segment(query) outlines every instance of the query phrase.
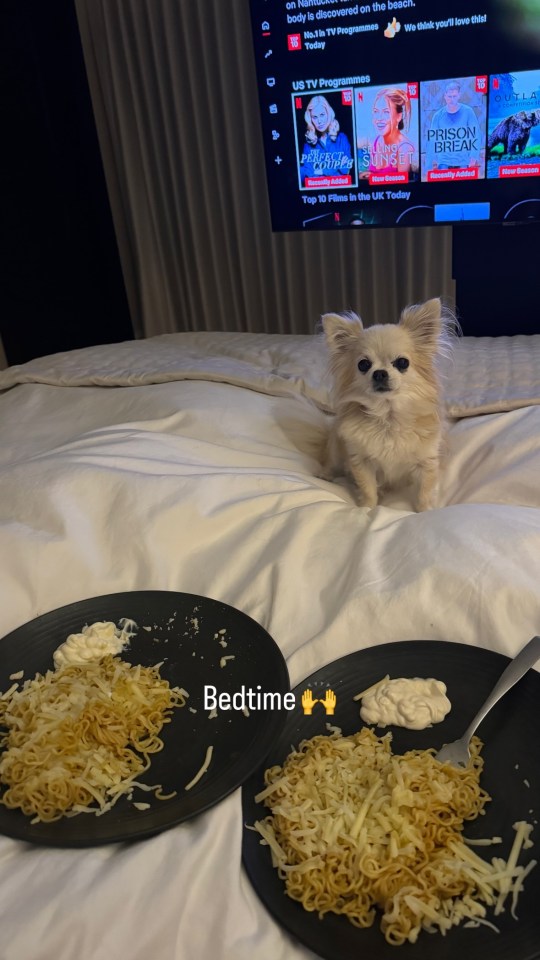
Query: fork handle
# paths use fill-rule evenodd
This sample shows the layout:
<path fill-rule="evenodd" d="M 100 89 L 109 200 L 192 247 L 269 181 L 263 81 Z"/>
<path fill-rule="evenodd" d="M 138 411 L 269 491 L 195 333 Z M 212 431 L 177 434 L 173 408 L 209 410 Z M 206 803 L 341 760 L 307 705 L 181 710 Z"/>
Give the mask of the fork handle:
<path fill-rule="evenodd" d="M 540 658 L 540 636 L 535 636 L 526 644 L 518 654 L 508 665 L 503 672 L 498 681 L 483 705 L 478 712 L 467 730 L 464 738 L 470 739 L 486 715 L 491 709 L 522 677 Z"/>

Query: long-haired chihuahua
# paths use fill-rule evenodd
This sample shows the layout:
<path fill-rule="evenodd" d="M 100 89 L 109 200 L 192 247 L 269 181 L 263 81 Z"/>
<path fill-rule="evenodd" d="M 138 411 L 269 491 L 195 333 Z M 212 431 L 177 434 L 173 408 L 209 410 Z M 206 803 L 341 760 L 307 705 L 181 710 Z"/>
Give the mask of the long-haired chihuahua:
<path fill-rule="evenodd" d="M 439 298 L 405 308 L 397 324 L 387 323 L 364 328 L 361 319 L 353 313 L 323 315 L 322 322 L 330 357 L 334 419 L 328 441 L 324 473 L 326 477 L 350 472 L 358 492 L 358 504 L 370 508 L 376 506 L 381 491 L 412 480 L 416 482 L 416 510 L 423 511 L 437 505 L 441 450 L 444 432 L 444 417 L 438 367 L 438 360 L 447 354 L 452 340 L 453 319 L 443 314 Z"/>

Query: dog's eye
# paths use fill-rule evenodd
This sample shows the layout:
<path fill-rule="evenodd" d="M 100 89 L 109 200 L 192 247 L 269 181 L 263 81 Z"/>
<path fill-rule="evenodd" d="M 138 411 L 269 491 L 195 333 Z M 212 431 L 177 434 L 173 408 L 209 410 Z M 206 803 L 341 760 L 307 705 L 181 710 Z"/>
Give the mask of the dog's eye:
<path fill-rule="evenodd" d="M 406 370 L 409 366 L 409 360 L 404 357 L 398 357 L 394 362 L 393 360 L 393 365 L 398 371 L 402 372 Z"/>
<path fill-rule="evenodd" d="M 368 372 L 372 365 L 370 361 L 366 358 L 362 358 L 358 363 L 358 368 L 360 372 L 364 374 Z"/>

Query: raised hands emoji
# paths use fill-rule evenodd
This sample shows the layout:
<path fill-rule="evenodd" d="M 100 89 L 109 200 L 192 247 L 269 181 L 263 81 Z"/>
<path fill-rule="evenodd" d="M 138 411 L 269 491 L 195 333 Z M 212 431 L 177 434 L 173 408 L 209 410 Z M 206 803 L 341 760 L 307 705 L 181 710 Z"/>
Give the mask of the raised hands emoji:
<path fill-rule="evenodd" d="M 304 714 L 309 716 L 312 715 L 312 711 L 314 706 L 318 701 L 313 698 L 312 690 L 306 689 L 302 695 L 301 702 L 303 708 Z"/>
<path fill-rule="evenodd" d="M 325 694 L 325 698 L 319 701 L 323 704 L 325 709 L 326 715 L 334 715 L 334 712 L 337 700 L 335 693 L 331 690 L 326 690 Z"/>

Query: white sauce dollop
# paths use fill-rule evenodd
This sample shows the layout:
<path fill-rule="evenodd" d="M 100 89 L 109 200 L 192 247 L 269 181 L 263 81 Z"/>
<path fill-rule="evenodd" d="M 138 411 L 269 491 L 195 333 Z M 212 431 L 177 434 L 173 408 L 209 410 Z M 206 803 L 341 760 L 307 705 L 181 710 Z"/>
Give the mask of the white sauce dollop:
<path fill-rule="evenodd" d="M 443 720 L 452 707 L 446 695 L 446 687 L 444 683 L 434 679 L 407 678 L 391 679 L 386 678 L 367 690 L 361 695 L 362 703 L 360 715 L 364 722 L 383 727 L 392 725 L 420 731 Z"/>
<path fill-rule="evenodd" d="M 128 645 L 130 640 L 137 630 L 137 624 L 132 620 L 126 618 L 119 620 L 120 628 L 112 622 L 101 621 L 85 626 L 80 633 L 72 634 L 68 636 L 67 640 L 59 646 L 53 655 L 55 668 L 67 665 L 79 665 L 91 662 L 98 661 L 109 654 L 115 655 L 119 653 Z"/>

